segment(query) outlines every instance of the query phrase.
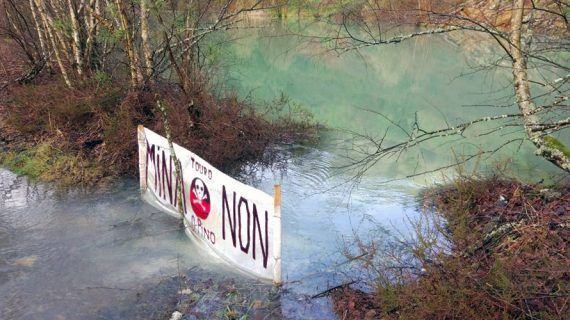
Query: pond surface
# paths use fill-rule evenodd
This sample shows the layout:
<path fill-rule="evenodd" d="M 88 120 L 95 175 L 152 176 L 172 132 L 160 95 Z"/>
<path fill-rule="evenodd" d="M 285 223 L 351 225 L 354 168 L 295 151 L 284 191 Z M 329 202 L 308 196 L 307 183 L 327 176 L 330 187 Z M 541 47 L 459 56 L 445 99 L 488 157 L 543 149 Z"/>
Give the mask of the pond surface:
<path fill-rule="evenodd" d="M 286 146 L 283 151 L 290 156 L 284 169 L 272 168 L 257 171 L 251 181 L 271 195 L 273 183 L 281 183 L 283 191 L 283 277 L 286 282 L 280 305 L 282 317 L 293 319 L 334 319 L 328 299 L 309 299 L 316 294 L 345 280 L 334 266 L 346 260 L 340 252 L 355 236 L 366 237 L 372 231 L 407 234 L 406 218 L 417 216 L 415 197 L 423 186 L 442 179 L 440 173 L 386 182 L 406 175 L 447 165 L 464 154 L 484 146 L 501 144 L 501 139 L 522 135 L 518 130 L 502 135 L 427 144 L 399 158 L 384 159 L 370 169 L 357 186 L 349 182 L 355 173 L 337 169 L 347 163 L 347 157 L 357 157 L 349 131 L 379 136 L 392 125 L 365 108 L 379 113 L 408 128 L 417 117 L 421 124 L 431 128 L 506 110 L 468 106 L 474 104 L 503 103 L 510 99 L 509 74 L 503 71 L 471 73 L 487 49 L 462 41 L 439 37 L 422 38 L 393 46 L 373 48 L 341 56 L 323 55 L 322 45 L 290 36 L 272 37 L 289 31 L 281 24 L 262 29 L 251 29 L 237 35 L 240 39 L 224 52 L 231 61 L 229 82 L 243 97 L 252 92 L 255 99 L 269 101 L 282 94 L 313 113 L 315 120 L 329 127 L 315 146 Z M 220 274 L 228 274 L 244 281 L 254 281 L 201 254 L 185 236 L 177 221 L 140 201 L 137 180 L 123 180 L 104 190 L 77 190 L 57 191 L 50 185 L 33 183 L 6 170 L 0 170 L 0 319 L 103 319 L 160 318 L 176 300 L 177 286 L 164 284 L 183 269 L 207 270 L 209 278 L 218 279 Z M 490 159 L 481 159 L 480 167 L 492 166 L 495 161 L 510 161 L 509 172 L 520 177 L 557 172 L 549 164 L 533 156 L 531 147 L 524 144 L 504 148 Z M 388 140 L 397 141 L 403 134 L 392 128 Z M 215 318 L 216 311 L 206 310 L 209 318 Z M 150 292 L 150 298 L 141 299 L 141 292 Z"/>

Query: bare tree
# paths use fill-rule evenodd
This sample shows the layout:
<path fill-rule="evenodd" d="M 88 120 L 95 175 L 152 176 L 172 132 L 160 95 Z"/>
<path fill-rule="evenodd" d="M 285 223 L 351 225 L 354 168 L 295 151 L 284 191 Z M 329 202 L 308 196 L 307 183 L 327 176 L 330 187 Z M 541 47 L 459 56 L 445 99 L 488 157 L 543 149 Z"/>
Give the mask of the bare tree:
<path fill-rule="evenodd" d="M 505 54 L 502 60 L 508 62 L 512 71 L 513 99 L 518 108 L 517 113 L 490 116 L 436 129 L 423 128 L 417 118 L 411 129 L 404 128 L 382 114 L 378 114 L 407 135 L 407 139 L 396 143 L 387 143 L 386 134 L 379 139 L 363 136 L 374 148 L 359 159 L 354 159 L 350 166 L 357 166 L 364 169 L 361 173 L 381 159 L 394 155 L 398 155 L 427 141 L 452 136 L 462 136 L 466 130 L 478 124 L 509 119 L 516 123 L 499 124 L 494 132 L 513 125 L 523 126 L 527 139 L 537 148 L 535 153 L 566 172 L 570 172 L 570 149 L 552 135 L 568 128 L 570 124 L 567 102 L 568 82 L 570 78 L 570 67 L 552 58 L 554 52 L 569 51 L 567 13 L 570 8 L 565 1 L 494 0 L 490 1 L 462 1 L 451 3 L 436 2 L 433 6 L 420 1 L 417 8 L 385 8 L 376 1 L 365 1 L 364 7 L 348 8 L 343 12 L 335 34 L 323 39 L 333 44 L 334 49 L 341 53 L 366 47 L 396 44 L 413 38 L 459 31 L 482 33 L 492 39 Z M 427 27 L 411 32 L 389 36 L 382 30 L 393 29 L 393 23 L 402 21 L 394 18 L 395 14 L 413 16 L 417 19 L 414 23 L 429 21 Z M 529 66 L 538 71 L 552 70 L 560 76 L 555 79 L 531 79 L 528 72 Z M 520 139 L 510 139 L 495 149 L 481 151 L 491 155 L 511 143 L 521 143 Z M 530 89 L 532 83 L 549 91 L 533 97 Z M 460 163 L 471 160 L 481 154 L 466 155 Z M 537 106 L 535 102 L 537 98 L 550 101 Z M 386 19 L 392 22 L 391 29 L 385 27 Z"/>
<path fill-rule="evenodd" d="M 201 55 L 200 45 L 204 39 L 213 33 L 238 28 L 243 15 L 248 12 L 271 9 L 279 6 L 271 1 L 257 0 L 248 5 L 236 7 L 237 2 L 232 0 L 227 0 L 220 2 L 210 2 L 190 1 L 182 8 L 172 8 L 169 12 L 164 10 L 160 11 L 155 5 L 151 10 L 156 16 L 162 38 L 162 45 L 153 52 L 158 56 L 167 55 L 168 64 L 158 69 L 159 73 L 163 70 L 172 68 L 178 76 L 178 80 L 183 91 L 190 93 L 193 89 L 193 78 L 200 77 L 201 69 Z M 184 21 L 184 28 L 180 29 L 177 25 L 178 21 Z"/>
<path fill-rule="evenodd" d="M 548 131 L 553 129 L 559 130 L 570 125 L 570 117 L 553 122 L 543 124 L 537 114 L 538 112 L 531 95 L 527 70 L 527 61 L 532 54 L 528 45 L 524 48 L 521 38 L 524 31 L 529 39 L 526 41 L 531 41 L 530 36 L 531 30 L 527 27 L 523 29 L 524 8 L 525 4 L 525 0 L 515 0 L 513 3 L 511 23 L 510 50 L 510 55 L 512 58 L 513 82 L 518 106 L 521 114 L 524 127 L 528 137 L 537 148 L 537 153 L 565 171 L 570 172 L 570 156 L 565 154 L 565 150 L 557 145 L 550 143 L 548 137 Z M 529 13 L 531 16 L 535 7 Z M 565 22 L 567 23 L 566 17 L 564 16 Z"/>
<path fill-rule="evenodd" d="M 184 92 L 191 92 L 193 78 L 198 78 L 201 58 L 200 44 L 212 33 L 236 27 L 245 12 L 274 8 L 273 1 L 238 2 L 234 0 L 208 1 L 101 0 L 0 0 L 2 10 L 7 19 L 0 24 L 2 34 L 17 42 L 35 70 L 40 70 L 44 63 L 57 65 L 59 72 L 67 85 L 73 87 L 98 72 L 109 73 L 118 78 L 127 74 L 133 89 L 139 88 L 163 76 L 169 78 L 172 70 L 177 76 L 177 80 Z"/>
<path fill-rule="evenodd" d="M 69 87 L 73 87 L 67 70 L 65 66 L 69 60 L 67 57 L 67 52 L 63 37 L 63 35 L 58 30 L 55 25 L 54 20 L 51 16 L 46 5 L 45 1 L 39 0 L 34 0 L 39 12 L 42 21 L 51 43 L 51 48 L 54 52 L 55 58 L 65 82 Z"/>

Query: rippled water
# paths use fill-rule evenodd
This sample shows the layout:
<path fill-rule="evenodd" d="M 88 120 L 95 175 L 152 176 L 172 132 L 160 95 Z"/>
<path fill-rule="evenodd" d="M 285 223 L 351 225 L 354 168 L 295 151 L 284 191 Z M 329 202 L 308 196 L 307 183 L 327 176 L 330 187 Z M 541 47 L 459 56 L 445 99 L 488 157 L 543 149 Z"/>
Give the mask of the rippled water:
<path fill-rule="evenodd" d="M 175 285 L 157 291 L 156 286 L 178 273 L 178 268 L 188 269 L 196 266 L 211 273 L 210 277 L 199 279 L 219 278 L 220 272 L 245 281 L 252 281 L 223 264 L 202 255 L 185 236 L 177 220 L 155 210 L 140 200 L 137 180 L 125 180 L 105 190 L 90 191 L 86 190 L 58 191 L 50 185 L 33 183 L 6 170 L 0 169 L 0 308 L 4 319 L 74 319 L 80 316 L 87 319 L 115 319 L 132 318 L 144 311 L 144 315 L 153 318 L 152 313 L 163 314 L 163 308 L 173 307 L 178 289 Z M 372 182 L 366 188 L 352 193 L 349 210 L 345 189 L 339 188 L 324 192 L 328 187 L 343 180 L 330 174 L 330 163 L 334 155 L 310 148 L 291 160 L 286 171 L 266 170 L 258 173 L 258 186 L 271 193 L 274 181 L 281 181 L 283 188 L 283 276 L 286 283 L 280 304 L 283 316 L 287 318 L 308 319 L 333 318 L 328 299 L 310 299 L 311 296 L 343 280 L 331 266 L 344 260 L 339 251 L 344 247 L 342 235 L 351 237 L 354 232 L 364 233 L 372 226 L 362 218 L 368 215 L 378 221 L 399 223 L 406 211 L 403 205 L 413 203 L 414 185 L 405 183 L 387 190 L 374 187 Z M 151 290 L 151 300 L 158 304 L 149 310 L 141 301 L 140 294 Z"/>
<path fill-rule="evenodd" d="M 50 319 L 107 318 L 118 319 L 132 311 L 137 301 L 137 295 L 147 286 L 156 285 L 161 278 L 175 275 L 178 264 L 189 267 L 206 261 L 179 230 L 177 222 L 145 205 L 139 200 L 137 182 L 128 180 L 114 186 L 111 190 L 62 192 L 54 190 L 50 185 L 34 184 L 8 171 L 0 169 L 0 307 L 2 319 Z"/>
<path fill-rule="evenodd" d="M 55 190 L 52 185 L 33 183 L 6 170 L 0 169 L 0 308 L 5 319 L 73 319 L 79 316 L 88 319 L 114 319 L 131 318 L 143 310 L 146 317 L 173 306 L 178 288 L 174 285 L 158 291 L 161 282 L 177 274 L 179 266 L 185 270 L 195 266 L 212 273 L 210 277 L 216 279 L 220 273 L 228 273 L 235 278 L 252 281 L 203 255 L 185 236 L 177 221 L 140 201 L 137 180 L 125 180 L 104 190 Z M 356 232 L 364 235 L 371 226 L 369 219 L 400 224 L 406 211 L 405 206 L 412 203 L 417 186 L 408 182 L 385 189 L 375 186 L 372 179 L 364 188 L 353 190 L 349 203 L 346 188 L 327 189 L 343 181 L 343 177 L 335 176 L 330 169 L 336 155 L 315 148 L 299 147 L 298 155 L 292 157 L 285 170 L 265 170 L 257 173 L 258 187 L 271 193 L 274 181 L 281 181 L 283 188 L 283 275 L 286 285 L 281 300 L 282 315 L 287 318 L 305 319 L 333 318 L 328 299 L 309 299 L 313 295 L 344 279 L 331 267 L 345 259 L 339 252 L 344 246 L 344 242 Z M 149 310 L 140 299 L 140 294 L 150 290 L 158 292 L 150 294 L 157 305 Z"/>
<path fill-rule="evenodd" d="M 282 92 L 314 113 L 316 120 L 329 126 L 316 146 L 289 146 L 282 151 L 291 155 L 284 170 L 278 168 L 258 170 L 253 177 L 245 178 L 270 194 L 275 183 L 281 183 L 283 192 L 283 277 L 286 282 L 280 304 L 281 314 L 287 319 L 334 319 L 328 299 L 309 299 L 315 294 L 344 280 L 334 266 L 345 261 L 340 251 L 356 235 L 365 237 L 372 230 L 381 226 L 384 233 L 407 233 L 405 218 L 416 216 L 415 197 L 422 186 L 440 178 L 433 176 L 384 182 L 418 170 L 418 164 L 425 168 L 444 165 L 454 159 L 451 147 L 462 149 L 477 148 L 477 143 L 427 145 L 412 155 L 380 162 L 355 186 L 347 182 L 353 175 L 334 169 L 346 162 L 347 135 L 338 129 L 358 130 L 376 134 L 386 129 L 387 124 L 361 109 L 366 108 L 383 112 L 407 125 L 417 113 L 426 124 L 441 124 L 444 111 L 451 122 L 481 115 L 487 111 L 461 106 L 500 96 L 502 92 L 486 93 L 504 85 L 505 74 L 471 74 L 453 81 L 477 59 L 455 43 L 441 38 L 411 41 L 400 47 L 388 47 L 340 57 L 316 55 L 320 49 L 313 44 L 300 46 L 300 40 L 294 37 L 265 37 L 283 31 L 280 25 L 261 32 L 250 32 L 227 51 L 236 61 L 231 80 L 243 96 L 252 90 L 257 98 L 269 100 Z M 220 279 L 220 274 L 229 274 L 230 278 L 254 281 L 234 272 L 229 267 L 202 255 L 185 236 L 177 220 L 155 210 L 140 200 L 137 180 L 122 180 L 103 190 L 55 190 L 52 185 L 31 183 L 25 178 L 0 168 L 0 319 L 125 319 L 156 318 L 176 302 L 178 288 L 169 280 L 183 269 L 195 274 L 207 272 L 207 276 L 190 281 L 202 281 L 206 278 Z M 532 156 L 532 150 L 524 145 L 522 150 L 508 149 L 498 156 L 511 157 L 516 154 L 514 172 L 520 175 L 552 171 L 549 165 Z M 214 319 L 216 312 L 205 310 Z"/>

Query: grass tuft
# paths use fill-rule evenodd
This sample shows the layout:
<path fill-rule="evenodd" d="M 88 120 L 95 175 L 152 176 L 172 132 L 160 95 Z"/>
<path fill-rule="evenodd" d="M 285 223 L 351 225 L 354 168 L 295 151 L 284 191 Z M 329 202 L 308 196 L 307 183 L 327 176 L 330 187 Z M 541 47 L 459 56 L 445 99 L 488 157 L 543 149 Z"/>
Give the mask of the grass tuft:
<path fill-rule="evenodd" d="M 97 164 L 78 155 L 69 154 L 62 151 L 53 146 L 51 142 L 45 141 L 27 149 L 22 152 L 9 151 L 4 153 L 0 153 L 0 165 L 8 168 L 16 173 L 29 176 L 31 179 L 52 182 L 57 182 L 62 186 L 68 186 L 76 184 L 91 184 L 101 180 L 104 175 L 102 169 Z"/>

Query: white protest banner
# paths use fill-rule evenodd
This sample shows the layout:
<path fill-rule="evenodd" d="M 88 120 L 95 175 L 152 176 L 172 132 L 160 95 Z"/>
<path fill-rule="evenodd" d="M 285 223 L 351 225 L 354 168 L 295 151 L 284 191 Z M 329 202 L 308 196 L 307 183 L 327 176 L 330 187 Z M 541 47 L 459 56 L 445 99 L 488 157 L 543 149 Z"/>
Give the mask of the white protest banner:
<path fill-rule="evenodd" d="M 280 206 L 280 189 L 277 185 L 275 189 L 276 194 L 275 198 L 259 190 L 235 180 L 215 168 L 198 156 L 174 143 L 174 152 L 181 165 L 182 177 L 181 192 L 183 201 L 178 201 L 176 166 L 172 157 L 167 139 L 139 125 L 138 132 L 139 166 L 141 191 L 144 200 L 155 207 L 173 216 L 182 218 L 177 203 L 181 203 L 186 233 L 203 247 L 240 270 L 264 279 L 280 283 L 281 279 L 281 229 Z"/>

